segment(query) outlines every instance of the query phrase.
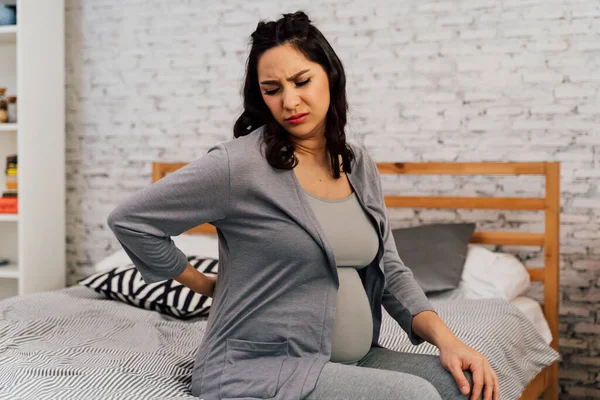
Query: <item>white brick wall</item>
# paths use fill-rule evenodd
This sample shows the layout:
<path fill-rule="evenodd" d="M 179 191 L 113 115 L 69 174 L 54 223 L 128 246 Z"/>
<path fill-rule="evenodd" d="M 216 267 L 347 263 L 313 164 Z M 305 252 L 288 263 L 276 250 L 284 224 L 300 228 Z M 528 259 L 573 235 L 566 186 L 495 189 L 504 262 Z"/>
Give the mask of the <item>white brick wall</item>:
<path fill-rule="evenodd" d="M 350 108 L 348 138 L 365 144 L 375 159 L 382 161 L 562 161 L 561 302 L 561 349 L 565 359 L 561 373 L 564 398 L 598 394 L 600 342 L 599 334 L 600 246 L 600 7 L 596 0 L 565 1 L 547 0 L 373 1 L 366 7 L 362 1 L 297 2 L 224 0 L 216 2 L 105 1 L 66 1 L 67 56 L 68 232 L 69 282 L 90 272 L 92 265 L 120 247 L 106 225 L 107 214 L 125 197 L 149 183 L 151 162 L 190 160 L 202 155 L 213 143 L 232 138 L 231 128 L 241 109 L 239 95 L 249 36 L 259 20 L 277 18 L 281 13 L 304 9 L 336 49 L 347 70 Z M 418 178 L 384 180 L 387 192 L 430 194 L 445 191 L 461 194 L 510 196 L 543 195 L 542 183 L 523 178 Z M 435 221 L 478 221 L 480 229 L 537 230 L 543 226 L 542 215 L 510 212 L 400 210 L 391 212 L 396 227 Z M 510 247 L 533 265 L 541 264 L 541 252 Z"/>

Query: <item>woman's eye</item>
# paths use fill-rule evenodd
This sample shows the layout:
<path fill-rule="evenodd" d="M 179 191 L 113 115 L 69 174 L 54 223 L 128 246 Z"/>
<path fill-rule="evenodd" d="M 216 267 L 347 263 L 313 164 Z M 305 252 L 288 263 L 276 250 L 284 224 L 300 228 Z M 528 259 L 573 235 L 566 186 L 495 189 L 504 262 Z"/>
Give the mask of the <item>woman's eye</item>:
<path fill-rule="evenodd" d="M 268 90 L 264 92 L 266 96 L 267 95 L 274 95 L 280 89 L 274 89 L 272 90 Z M 311 79 L 310 78 L 302 82 L 297 82 L 296 85 L 299 86 L 303 86 L 308 83 L 309 83 Z"/>

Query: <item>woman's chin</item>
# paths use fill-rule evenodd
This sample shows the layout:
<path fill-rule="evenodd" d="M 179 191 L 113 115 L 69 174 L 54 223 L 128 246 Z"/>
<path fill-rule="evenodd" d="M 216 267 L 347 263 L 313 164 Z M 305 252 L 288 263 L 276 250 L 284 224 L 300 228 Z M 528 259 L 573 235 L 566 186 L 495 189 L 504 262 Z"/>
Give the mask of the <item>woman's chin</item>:
<path fill-rule="evenodd" d="M 307 139 L 314 136 L 314 132 L 312 129 L 302 128 L 296 127 L 298 128 L 292 128 L 287 130 L 291 135 L 298 139 Z"/>

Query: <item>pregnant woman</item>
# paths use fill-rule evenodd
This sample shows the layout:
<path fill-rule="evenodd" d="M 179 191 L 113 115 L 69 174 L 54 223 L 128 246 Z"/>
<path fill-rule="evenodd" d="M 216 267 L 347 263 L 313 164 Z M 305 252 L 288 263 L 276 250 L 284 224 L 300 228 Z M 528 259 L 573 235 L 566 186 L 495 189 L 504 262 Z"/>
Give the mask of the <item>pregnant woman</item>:
<path fill-rule="evenodd" d="M 191 393 L 205 400 L 232 399 L 312 400 L 473 399 L 499 400 L 498 378 L 483 355 L 459 341 L 437 315 L 407 266 L 402 263 L 394 243 L 376 164 L 363 147 L 346 142 L 345 127 L 347 121 L 346 80 L 342 63 L 320 31 L 311 24 L 307 14 L 299 11 L 272 22 L 259 22 L 252 39 L 243 92 L 243 113 L 234 125 L 234 139 L 213 146 L 206 154 L 137 193 L 118 206 L 108 218 L 109 225 L 147 283 L 173 278 L 198 293 L 213 297 L 206 330 L 196 354 L 191 383 Z M 170 239 L 204 222 L 216 226 L 219 240 L 219 274 L 216 280 L 197 271 Z M 378 345 L 382 306 L 398 322 L 415 346 L 426 340 L 439 348 L 440 357 L 399 353 Z"/>

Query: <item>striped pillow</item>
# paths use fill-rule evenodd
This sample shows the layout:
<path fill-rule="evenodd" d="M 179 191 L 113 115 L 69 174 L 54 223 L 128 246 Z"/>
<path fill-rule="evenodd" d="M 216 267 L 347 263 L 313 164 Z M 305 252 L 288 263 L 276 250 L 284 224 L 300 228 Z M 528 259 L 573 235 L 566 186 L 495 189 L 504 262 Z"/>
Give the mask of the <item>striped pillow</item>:
<path fill-rule="evenodd" d="M 208 316 L 212 298 L 198 294 L 180 283 L 173 279 L 148 284 L 142 278 L 139 272 L 132 263 L 128 264 L 119 266 L 98 272 L 77 281 L 81 285 L 86 286 L 107 297 L 134 306 L 168 315 L 180 319 L 189 319 Z M 188 260 L 199 272 L 217 274 L 218 259 L 193 256 L 187 256 Z"/>

